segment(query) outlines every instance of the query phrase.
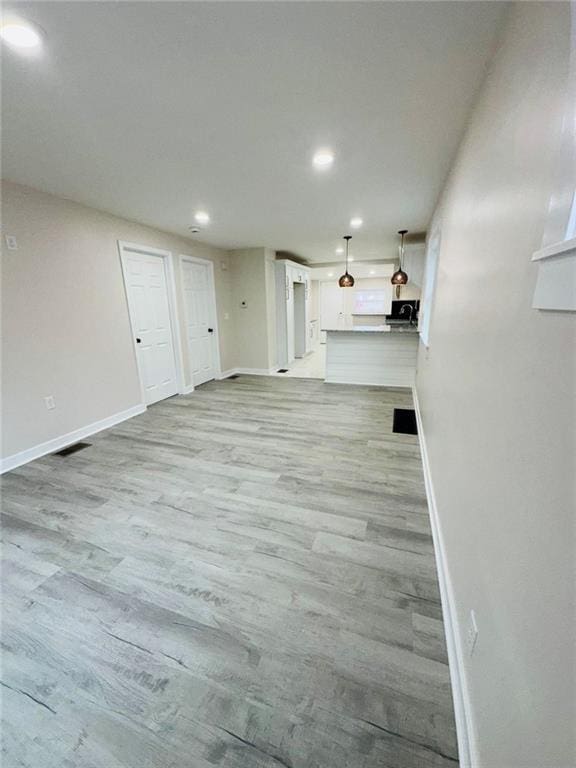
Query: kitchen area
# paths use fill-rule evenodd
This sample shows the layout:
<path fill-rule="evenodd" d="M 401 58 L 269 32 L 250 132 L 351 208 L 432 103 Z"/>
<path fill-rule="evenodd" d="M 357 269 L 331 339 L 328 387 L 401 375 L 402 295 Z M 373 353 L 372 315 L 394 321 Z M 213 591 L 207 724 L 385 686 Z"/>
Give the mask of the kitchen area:
<path fill-rule="evenodd" d="M 374 385 L 396 387 L 410 387 L 414 384 L 419 337 L 417 323 L 419 300 L 410 301 L 393 301 L 389 314 L 365 316 L 354 314 L 349 327 L 323 328 L 326 338 L 326 356 L 325 379 L 327 383 Z M 371 322 L 377 317 L 381 322 Z"/>
<path fill-rule="evenodd" d="M 304 266 L 288 262 L 277 262 L 277 291 L 279 368 L 278 375 L 324 379 L 327 383 L 411 387 L 414 381 L 419 340 L 418 324 L 424 271 L 425 250 L 423 242 L 403 250 L 402 269 L 391 263 L 356 262 L 346 266 L 346 273 L 341 278 L 342 266 Z"/>

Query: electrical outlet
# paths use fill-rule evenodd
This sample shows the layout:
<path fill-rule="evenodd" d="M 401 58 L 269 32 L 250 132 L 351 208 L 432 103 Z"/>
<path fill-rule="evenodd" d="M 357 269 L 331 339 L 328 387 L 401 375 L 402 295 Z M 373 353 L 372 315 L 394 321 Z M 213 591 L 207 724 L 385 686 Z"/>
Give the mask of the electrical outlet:
<path fill-rule="evenodd" d="M 466 639 L 466 644 L 469 658 L 473 655 L 476 646 L 478 635 L 478 629 L 474 610 L 471 610 L 469 616 L 467 632 Z"/>
<path fill-rule="evenodd" d="M 230 313 L 226 312 L 224 314 L 224 320 L 229 320 L 229 314 Z"/>
<path fill-rule="evenodd" d="M 7 235 L 5 237 L 6 245 L 9 250 L 17 250 L 18 248 L 17 240 L 15 236 Z"/>
<path fill-rule="evenodd" d="M 47 410 L 51 410 L 56 408 L 55 401 L 53 396 L 48 396 L 44 398 L 45 404 Z"/>

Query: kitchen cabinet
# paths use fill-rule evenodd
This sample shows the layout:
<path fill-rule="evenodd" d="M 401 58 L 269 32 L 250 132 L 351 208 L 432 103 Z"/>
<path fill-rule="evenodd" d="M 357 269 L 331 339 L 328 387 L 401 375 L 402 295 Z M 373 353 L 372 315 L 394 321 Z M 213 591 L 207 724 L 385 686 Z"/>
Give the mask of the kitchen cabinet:
<path fill-rule="evenodd" d="M 296 358 L 301 358 L 310 352 L 312 348 L 309 330 L 309 324 L 311 297 L 309 269 L 289 260 L 277 260 L 275 264 L 276 274 L 276 313 L 278 362 L 280 367 L 286 367 L 292 364 Z"/>
<path fill-rule="evenodd" d="M 404 258 L 403 269 L 408 275 L 409 282 L 421 289 L 424 281 L 425 259 L 425 244 L 414 245 L 406 246 Z"/>

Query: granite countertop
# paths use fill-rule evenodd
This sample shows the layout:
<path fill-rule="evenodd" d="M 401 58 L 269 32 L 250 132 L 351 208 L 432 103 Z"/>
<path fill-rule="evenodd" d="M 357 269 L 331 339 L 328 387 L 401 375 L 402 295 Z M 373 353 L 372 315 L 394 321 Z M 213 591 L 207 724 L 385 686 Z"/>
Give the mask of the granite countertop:
<path fill-rule="evenodd" d="M 417 334 L 419 329 L 415 326 L 403 325 L 390 325 L 368 326 L 357 326 L 342 328 L 322 328 L 321 330 L 325 332 L 354 333 L 402 333 Z"/>

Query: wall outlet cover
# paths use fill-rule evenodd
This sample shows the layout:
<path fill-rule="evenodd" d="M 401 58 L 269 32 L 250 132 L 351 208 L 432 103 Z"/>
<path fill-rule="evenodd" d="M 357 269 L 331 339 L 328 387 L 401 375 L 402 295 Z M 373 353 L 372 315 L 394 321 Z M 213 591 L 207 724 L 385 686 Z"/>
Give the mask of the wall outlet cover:
<path fill-rule="evenodd" d="M 9 250 L 17 250 L 18 248 L 17 240 L 15 236 L 10 235 L 6 235 L 5 238 L 6 245 Z"/>
<path fill-rule="evenodd" d="M 46 409 L 49 410 L 55 409 L 56 405 L 55 406 L 55 401 L 53 396 L 48 396 L 44 398 Z"/>

